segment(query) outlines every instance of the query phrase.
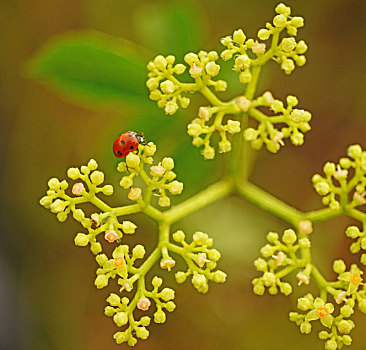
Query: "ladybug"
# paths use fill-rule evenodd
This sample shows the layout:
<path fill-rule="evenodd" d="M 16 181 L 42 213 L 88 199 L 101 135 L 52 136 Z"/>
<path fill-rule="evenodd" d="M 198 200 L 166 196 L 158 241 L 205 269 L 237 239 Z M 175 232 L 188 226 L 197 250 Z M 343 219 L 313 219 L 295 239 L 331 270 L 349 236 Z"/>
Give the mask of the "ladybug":
<path fill-rule="evenodd" d="M 121 158 L 125 157 L 130 153 L 134 151 L 138 148 L 139 144 L 144 143 L 145 140 L 143 134 L 132 131 L 127 131 L 116 138 L 113 145 L 113 151 L 116 157 Z"/>

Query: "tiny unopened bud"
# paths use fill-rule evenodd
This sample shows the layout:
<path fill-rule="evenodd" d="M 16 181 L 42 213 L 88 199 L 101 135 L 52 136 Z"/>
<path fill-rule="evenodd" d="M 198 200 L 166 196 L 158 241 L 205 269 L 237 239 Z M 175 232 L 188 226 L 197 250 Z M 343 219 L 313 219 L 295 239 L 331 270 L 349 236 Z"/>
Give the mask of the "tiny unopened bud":
<path fill-rule="evenodd" d="M 196 77 L 200 76 L 202 73 L 202 69 L 203 71 L 202 67 L 199 66 L 195 64 L 194 64 L 190 67 L 189 71 L 190 75 L 195 78 Z"/>
<path fill-rule="evenodd" d="M 142 191 L 141 188 L 137 187 L 135 188 L 131 188 L 129 193 L 128 196 L 129 199 L 135 201 L 137 201 L 141 195 Z"/>
<path fill-rule="evenodd" d="M 301 220 L 298 225 L 299 233 L 302 234 L 309 234 L 313 232 L 312 222 L 309 220 Z"/>

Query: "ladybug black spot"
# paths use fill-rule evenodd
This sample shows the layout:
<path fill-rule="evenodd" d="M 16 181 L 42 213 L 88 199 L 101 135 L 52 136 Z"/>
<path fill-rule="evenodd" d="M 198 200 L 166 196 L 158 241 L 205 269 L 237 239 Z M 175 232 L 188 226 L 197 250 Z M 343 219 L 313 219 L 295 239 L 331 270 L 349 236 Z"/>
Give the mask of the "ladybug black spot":
<path fill-rule="evenodd" d="M 131 151 L 134 147 L 135 146 L 130 146 Z"/>
<path fill-rule="evenodd" d="M 125 145 L 126 142 L 123 140 L 121 142 L 122 145 Z"/>
<path fill-rule="evenodd" d="M 117 153 L 119 156 L 123 156 L 122 155 L 121 151 L 117 151 Z"/>

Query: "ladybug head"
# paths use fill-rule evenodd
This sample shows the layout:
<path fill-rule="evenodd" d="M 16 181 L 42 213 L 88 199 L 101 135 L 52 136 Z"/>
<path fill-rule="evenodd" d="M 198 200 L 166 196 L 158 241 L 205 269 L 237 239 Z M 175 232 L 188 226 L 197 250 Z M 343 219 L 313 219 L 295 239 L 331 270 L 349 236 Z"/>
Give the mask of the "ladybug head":
<path fill-rule="evenodd" d="M 143 144 L 145 143 L 145 139 L 143 134 L 141 133 L 139 133 L 135 132 L 135 136 L 137 139 L 139 143 L 139 144 Z"/>

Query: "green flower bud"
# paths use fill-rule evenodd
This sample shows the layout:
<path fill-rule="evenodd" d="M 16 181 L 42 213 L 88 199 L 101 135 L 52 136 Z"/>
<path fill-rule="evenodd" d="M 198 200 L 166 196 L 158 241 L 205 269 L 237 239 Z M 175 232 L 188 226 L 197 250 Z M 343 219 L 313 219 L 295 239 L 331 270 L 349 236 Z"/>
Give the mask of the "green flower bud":
<path fill-rule="evenodd" d="M 325 344 L 325 349 L 328 350 L 336 350 L 338 348 L 337 343 L 334 339 L 330 339 L 332 340 L 328 340 Z"/>
<path fill-rule="evenodd" d="M 305 248 L 309 248 L 311 247 L 311 243 L 309 239 L 307 238 L 303 238 L 299 240 L 299 244 L 300 248 L 307 249 Z"/>
<path fill-rule="evenodd" d="M 292 292 L 292 286 L 288 283 L 283 283 L 280 287 L 280 289 L 281 293 L 287 296 L 291 294 Z"/>
<path fill-rule="evenodd" d="M 356 226 L 350 226 L 346 229 L 346 233 L 347 237 L 354 239 L 358 238 L 359 236 L 360 238 L 360 231 L 358 227 Z"/>
<path fill-rule="evenodd" d="M 335 173 L 336 169 L 336 168 L 335 164 L 331 162 L 327 162 L 324 166 L 323 169 L 324 173 L 328 175 L 333 175 Z"/>
<path fill-rule="evenodd" d="M 56 199 L 50 206 L 51 211 L 56 214 L 61 212 L 65 209 L 66 205 L 66 202 L 62 200 L 58 199 Z"/>
<path fill-rule="evenodd" d="M 266 29 L 261 29 L 259 30 L 257 35 L 259 39 L 263 40 L 267 40 L 268 39 L 270 35 L 270 31 Z"/>
<path fill-rule="evenodd" d="M 362 153 L 362 149 L 361 146 L 356 144 L 357 145 L 352 145 L 348 147 L 347 152 L 348 156 L 352 158 L 352 159 L 356 159 L 360 157 Z"/>
<path fill-rule="evenodd" d="M 132 251 L 133 256 L 137 259 L 139 259 L 143 258 L 146 252 L 144 247 L 141 245 L 139 244 L 135 246 Z"/>
<path fill-rule="evenodd" d="M 204 148 L 203 153 L 204 159 L 213 159 L 215 156 L 215 151 L 212 147 L 208 146 L 209 147 L 205 147 L 205 150 Z"/>
<path fill-rule="evenodd" d="M 161 286 L 163 281 L 162 279 L 156 276 L 155 276 L 152 281 L 152 285 L 157 288 Z"/>
<path fill-rule="evenodd" d="M 125 172 L 127 171 L 127 167 L 125 162 L 119 162 L 117 167 L 117 171 L 121 172 Z"/>
<path fill-rule="evenodd" d="M 340 312 L 343 317 L 348 318 L 354 313 L 354 311 L 352 307 L 348 305 L 345 305 L 340 308 Z"/>
<path fill-rule="evenodd" d="M 280 15 L 275 16 L 273 20 L 273 23 L 275 27 L 281 28 L 285 27 L 285 26 L 287 22 L 286 16 L 282 14 L 278 14 Z"/>
<path fill-rule="evenodd" d="M 243 84 L 247 84 L 251 81 L 252 77 L 252 75 L 249 69 L 246 69 L 240 73 L 239 77 L 239 81 Z"/>
<path fill-rule="evenodd" d="M 287 6 L 282 3 L 281 3 L 276 6 L 275 11 L 276 13 L 281 14 L 287 15 L 287 16 L 291 14 L 291 11 L 290 7 Z"/>
<path fill-rule="evenodd" d="M 107 302 L 112 306 L 119 306 L 119 305 L 121 301 L 120 297 L 116 294 L 115 293 L 111 293 L 109 297 L 107 298 Z"/>
<path fill-rule="evenodd" d="M 112 195 L 113 193 L 113 186 L 111 185 L 105 185 L 102 189 L 102 193 L 106 195 Z"/>
<path fill-rule="evenodd" d="M 185 273 L 181 271 L 177 271 L 179 272 L 175 273 L 175 278 L 177 282 L 177 283 L 181 283 L 185 282 L 186 278 L 187 277 Z"/>
<path fill-rule="evenodd" d="M 78 221 L 82 221 L 85 217 L 85 215 L 82 209 L 76 209 L 73 213 L 73 217 Z"/>
<path fill-rule="evenodd" d="M 245 42 L 246 37 L 243 31 L 241 30 L 243 29 L 239 29 L 239 30 L 234 31 L 233 36 L 233 41 L 241 45 Z"/>
<path fill-rule="evenodd" d="M 282 101 L 275 99 L 271 104 L 271 108 L 275 113 L 279 113 L 279 112 L 283 111 L 284 108 L 283 105 Z"/>
<path fill-rule="evenodd" d="M 217 283 L 224 283 L 226 280 L 227 274 L 222 271 L 218 270 L 213 273 L 213 281 Z"/>
<path fill-rule="evenodd" d="M 135 231 L 137 227 L 135 224 L 129 221 L 123 221 L 122 225 L 121 226 L 122 229 L 125 234 L 133 234 Z"/>
<path fill-rule="evenodd" d="M 137 155 L 131 152 L 126 157 L 126 163 L 127 167 L 132 168 L 138 168 L 138 167 L 140 163 L 140 157 Z"/>
<path fill-rule="evenodd" d="M 188 107 L 190 103 L 190 99 L 186 97 L 180 97 L 179 102 L 180 100 L 180 104 L 182 108 L 186 108 Z"/>
<path fill-rule="evenodd" d="M 185 235 L 183 231 L 179 230 L 177 231 L 173 234 L 173 238 L 176 242 L 180 242 L 184 241 L 185 237 Z"/>
<path fill-rule="evenodd" d="M 361 264 L 366 265 L 366 254 L 362 254 L 360 260 Z"/>
<path fill-rule="evenodd" d="M 173 82 L 169 80 L 164 80 L 160 85 L 161 91 L 164 93 L 169 95 L 174 93 L 176 87 L 175 86 Z"/>
<path fill-rule="evenodd" d="M 330 189 L 329 185 L 325 182 L 319 182 L 315 185 L 315 189 L 319 195 L 323 196 L 329 193 Z"/>
<path fill-rule="evenodd" d="M 242 71 L 247 69 L 250 67 L 251 61 L 247 54 L 243 55 L 239 55 L 235 57 L 235 65 L 234 69 L 237 71 Z"/>
<path fill-rule="evenodd" d="M 201 274 L 197 273 L 192 278 L 192 284 L 197 288 L 203 287 L 207 284 L 207 280 L 205 276 Z"/>
<path fill-rule="evenodd" d="M 271 243 L 275 243 L 279 238 L 279 237 L 278 233 L 274 232 L 269 232 L 267 235 L 266 239 Z"/>
<path fill-rule="evenodd" d="M 175 60 L 175 56 L 171 55 L 168 55 L 166 58 L 167 64 L 172 65 L 174 64 Z"/>
<path fill-rule="evenodd" d="M 285 230 L 283 236 L 282 235 L 282 240 L 285 244 L 289 246 L 293 245 L 296 241 L 297 237 L 295 231 L 291 229 L 287 229 L 289 230 Z"/>
<path fill-rule="evenodd" d="M 231 143 L 227 140 L 223 140 L 225 141 L 220 141 L 219 144 L 219 149 L 220 153 L 226 153 L 230 151 L 231 151 Z"/>
<path fill-rule="evenodd" d="M 168 184 L 167 187 L 167 188 L 171 194 L 176 195 L 180 194 L 182 192 L 183 188 L 183 183 L 176 180 L 174 180 L 174 181 Z"/>
<path fill-rule="evenodd" d="M 260 258 L 259 258 L 254 261 L 254 265 L 257 271 L 264 272 L 268 271 L 267 270 L 267 263 L 264 259 Z"/>
<path fill-rule="evenodd" d="M 177 64 L 174 68 L 174 72 L 179 75 L 183 74 L 186 68 L 187 67 L 183 64 Z"/>
<path fill-rule="evenodd" d="M 207 254 L 208 254 L 208 258 L 211 260 L 216 262 L 217 261 L 221 258 L 221 254 L 218 250 L 214 249 L 210 249 Z"/>
<path fill-rule="evenodd" d="M 166 315 L 162 310 L 158 310 L 158 311 L 154 313 L 154 322 L 157 323 L 164 323 L 166 320 Z"/>
<path fill-rule="evenodd" d="M 347 346 L 350 346 L 352 342 L 352 338 L 348 335 L 344 335 L 342 338 L 343 344 Z"/>
<path fill-rule="evenodd" d="M 330 209 L 335 211 L 340 209 L 340 203 L 338 201 L 334 200 L 335 201 L 331 201 L 329 205 L 329 207 Z"/>
<path fill-rule="evenodd" d="M 267 287 L 274 286 L 276 283 L 277 279 L 276 277 L 273 273 L 269 272 L 265 272 L 262 277 L 263 284 Z"/>
<path fill-rule="evenodd" d="M 154 143 L 150 142 L 144 147 L 144 154 L 148 156 L 153 156 L 155 154 L 156 150 L 156 145 Z"/>
<path fill-rule="evenodd" d="M 144 327 L 137 327 L 136 329 L 135 327 L 136 335 L 137 337 L 144 340 L 145 339 L 147 339 L 149 335 L 149 331 Z"/>
<path fill-rule="evenodd" d="M 127 343 L 129 346 L 133 346 L 137 343 L 137 339 L 132 336 L 130 336 L 127 341 Z"/>
<path fill-rule="evenodd" d="M 68 177 L 72 179 L 73 180 L 75 180 L 79 178 L 80 174 L 80 172 L 78 168 L 69 168 L 67 172 Z"/>
<path fill-rule="evenodd" d="M 90 250 L 91 248 L 92 253 L 95 255 L 100 254 L 98 253 L 102 252 L 102 247 L 100 243 L 98 242 L 92 242 L 91 245 Z"/>
<path fill-rule="evenodd" d="M 345 320 L 341 320 L 338 324 L 338 329 L 340 333 L 345 334 L 349 334 L 353 327 L 353 324 L 349 321 Z"/>
<path fill-rule="evenodd" d="M 87 246 L 89 242 L 89 238 L 88 235 L 82 233 L 78 233 L 75 238 L 74 241 L 75 245 L 78 246 Z"/>
<path fill-rule="evenodd" d="M 125 332 L 118 332 L 116 333 L 115 333 L 113 337 L 115 340 L 117 344 L 121 344 L 127 341 L 127 336 Z"/>
<path fill-rule="evenodd" d="M 267 244 L 261 248 L 260 252 L 263 256 L 264 257 L 270 257 L 275 253 L 276 247 L 272 246 L 268 244 Z"/>
<path fill-rule="evenodd" d="M 126 313 L 124 312 L 118 312 L 114 315 L 113 319 L 116 325 L 119 327 L 123 326 L 123 325 L 127 324 L 128 320 L 128 317 Z"/>
<path fill-rule="evenodd" d="M 290 74 L 295 68 L 294 61 L 291 59 L 286 59 L 282 62 L 281 67 L 281 69 L 284 70 L 285 74 Z"/>
<path fill-rule="evenodd" d="M 233 55 L 233 53 L 229 50 L 224 50 L 221 54 L 221 58 L 225 61 L 227 61 L 231 59 Z"/>
<path fill-rule="evenodd" d="M 57 218 L 59 222 L 64 222 L 67 218 L 67 216 L 68 214 L 64 212 L 59 213 L 57 214 Z"/>
<path fill-rule="evenodd" d="M 308 48 L 306 44 L 303 40 L 302 40 L 298 42 L 296 47 L 296 51 L 298 54 L 302 54 L 306 52 Z"/>
<path fill-rule="evenodd" d="M 296 63 L 299 67 L 303 66 L 306 62 L 306 57 L 302 55 L 300 56 L 294 56 L 294 59 Z"/>
<path fill-rule="evenodd" d="M 299 318 L 299 314 L 295 312 L 290 312 L 289 315 L 289 320 L 293 322 L 296 322 Z"/>
<path fill-rule="evenodd" d="M 238 121 L 229 120 L 227 123 L 227 131 L 231 134 L 239 133 L 241 129 L 240 128 L 240 122 Z"/>
<path fill-rule="evenodd" d="M 283 51 L 288 53 L 294 50 L 296 46 L 296 42 L 294 38 L 284 38 L 281 43 L 280 46 Z"/>
<path fill-rule="evenodd" d="M 149 316 L 143 316 L 140 320 L 141 325 L 145 327 L 149 326 L 150 322 L 150 320 L 151 320 Z"/>
<path fill-rule="evenodd" d="M 349 248 L 351 253 L 354 254 L 358 253 L 360 251 L 361 247 L 360 248 L 360 244 L 358 241 L 353 243 L 349 246 L 351 247 Z"/>
<path fill-rule="evenodd" d="M 288 34 L 292 36 L 296 36 L 297 34 L 297 28 L 293 26 L 287 26 L 287 30 Z"/>
<path fill-rule="evenodd" d="M 343 260 L 339 259 L 333 262 L 333 269 L 337 274 L 341 274 L 342 273 L 346 270 L 346 266 Z"/>
<path fill-rule="evenodd" d="M 159 198 L 158 202 L 159 206 L 164 207 L 169 207 L 170 205 L 170 200 L 167 196 L 163 196 Z"/>
<path fill-rule="evenodd" d="M 277 295 L 278 294 L 278 290 L 277 286 L 272 286 L 268 288 L 268 290 L 269 294 L 273 295 Z"/>
<path fill-rule="evenodd" d="M 115 310 L 114 308 L 110 306 L 106 306 L 104 310 L 104 313 L 105 315 L 110 317 L 114 315 L 116 311 Z"/>
<path fill-rule="evenodd" d="M 49 197 L 49 196 L 45 196 L 41 198 L 39 202 L 40 202 L 41 205 L 48 209 L 52 203 L 52 198 Z"/>
<path fill-rule="evenodd" d="M 247 128 L 244 132 L 244 139 L 247 141 L 252 141 L 257 139 L 258 135 L 258 131 L 252 128 Z"/>
<path fill-rule="evenodd" d="M 147 87 L 150 91 L 155 90 L 159 87 L 159 79 L 155 78 L 151 78 L 147 80 L 146 85 Z"/>
<path fill-rule="evenodd" d="M 301 17 L 293 17 L 291 20 L 291 25 L 297 28 L 305 26 L 304 25 L 304 19 Z"/>
<path fill-rule="evenodd" d="M 96 260 L 99 266 L 103 266 L 108 260 L 108 258 L 106 254 L 100 254 L 96 256 Z"/>
<path fill-rule="evenodd" d="M 60 181 L 56 178 L 52 178 L 48 181 L 48 185 L 50 189 L 50 190 L 54 190 L 55 191 L 59 189 L 60 185 Z"/>
<path fill-rule="evenodd" d="M 168 312 L 170 312 L 174 311 L 174 310 L 176 307 L 175 303 L 171 301 L 170 301 L 166 303 L 165 307 Z"/>
<path fill-rule="evenodd" d="M 328 332 L 324 331 L 320 331 L 318 334 L 318 337 L 323 340 L 327 339 L 329 336 Z"/>
<path fill-rule="evenodd" d="M 312 327 L 310 323 L 308 322 L 303 322 L 302 324 L 301 322 L 300 328 L 300 332 L 304 334 L 310 334 L 311 332 Z"/>
<path fill-rule="evenodd" d="M 187 125 L 187 131 L 188 135 L 192 136 L 193 137 L 198 137 L 202 132 L 202 128 L 199 124 L 195 123 L 194 123 Z"/>
<path fill-rule="evenodd" d="M 193 242 L 197 245 L 204 245 L 206 242 L 208 238 L 208 235 L 205 233 L 201 232 L 197 232 L 193 234 Z"/>
<path fill-rule="evenodd" d="M 165 101 L 160 100 L 162 97 L 162 93 L 158 90 L 155 90 L 151 91 L 151 92 L 149 96 L 150 99 L 154 101 L 159 101 L 158 103 L 159 107 L 164 107 L 165 103 Z M 163 106 L 160 106 L 159 102 L 160 103 L 164 102 Z"/>
<path fill-rule="evenodd" d="M 98 171 L 93 171 L 93 172 L 90 176 L 90 178 L 93 184 L 98 185 L 99 185 L 104 182 L 104 174 L 102 172 Z"/>
<path fill-rule="evenodd" d="M 309 298 L 303 297 L 298 299 L 297 304 L 298 309 L 305 311 L 313 308 L 313 303 Z"/>
<path fill-rule="evenodd" d="M 206 63 L 205 69 L 208 75 L 213 76 L 211 77 L 217 76 L 220 70 L 220 66 L 213 62 L 213 61 Z"/>
<path fill-rule="evenodd" d="M 259 295 L 263 295 L 265 291 L 265 288 L 263 284 L 256 284 L 253 286 L 253 290 L 254 294 Z"/>
<path fill-rule="evenodd" d="M 168 301 L 174 299 L 175 297 L 175 291 L 172 289 L 168 288 L 164 288 L 160 293 L 160 298 L 164 300 L 164 301 Z"/>
<path fill-rule="evenodd" d="M 221 92 L 226 91 L 227 89 L 227 82 L 223 80 L 220 80 L 216 81 L 216 83 L 214 87 L 216 91 Z"/>
<path fill-rule="evenodd" d="M 187 64 L 191 66 L 194 64 L 192 63 L 198 64 L 199 62 L 198 56 L 196 54 L 192 53 L 189 53 L 185 55 L 184 59 Z"/>
<path fill-rule="evenodd" d="M 273 142 L 273 141 L 271 142 L 267 142 L 266 146 L 268 151 L 272 152 L 273 153 L 277 153 L 280 148 L 280 144 L 277 142 Z"/>
<path fill-rule="evenodd" d="M 154 60 L 155 67 L 161 71 L 164 71 L 167 65 L 167 61 L 166 60 L 162 55 L 158 55 Z"/>
<path fill-rule="evenodd" d="M 99 289 L 101 289 L 107 286 L 108 284 L 108 278 L 104 275 L 98 275 L 95 280 L 94 282 L 95 286 Z"/>

